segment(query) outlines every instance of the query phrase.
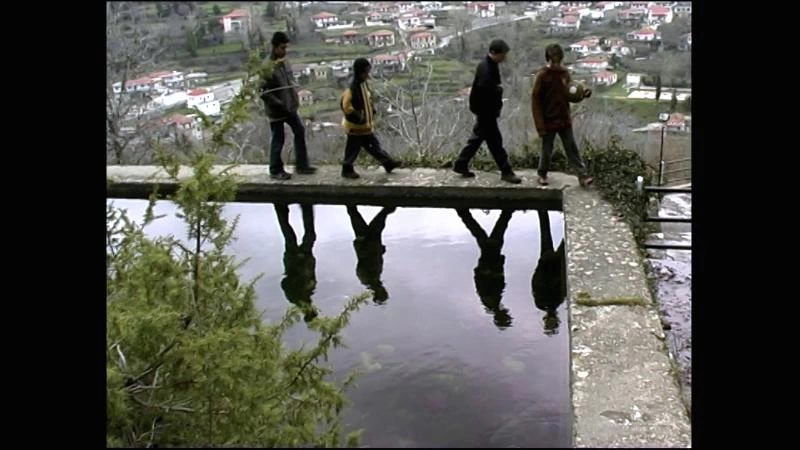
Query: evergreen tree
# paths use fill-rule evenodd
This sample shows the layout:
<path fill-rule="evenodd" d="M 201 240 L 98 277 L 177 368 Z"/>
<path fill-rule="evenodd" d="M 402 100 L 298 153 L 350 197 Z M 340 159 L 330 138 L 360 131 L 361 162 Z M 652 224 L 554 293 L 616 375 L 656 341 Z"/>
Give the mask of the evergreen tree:
<path fill-rule="evenodd" d="M 264 324 L 255 305 L 255 280 L 241 282 L 237 270 L 240 265 L 226 251 L 234 236 L 237 220 L 228 221 L 222 214 L 226 202 L 233 201 L 237 182 L 228 168 L 220 172 L 214 170 L 215 154 L 230 143 L 224 138 L 247 117 L 247 105 L 256 98 L 258 56 L 252 53 L 241 92 L 234 99 L 220 124 L 216 125 L 200 114 L 213 135 L 208 149 L 191 151 L 192 176 L 180 178 L 178 156 L 161 154 L 162 167 L 180 187 L 171 197 L 186 228 L 185 240 L 170 236 L 148 237 L 144 230 L 160 217 L 154 216 L 155 192 L 140 226 L 127 217 L 126 212 L 109 204 L 107 214 L 107 446 L 255 446 L 282 447 L 343 445 L 339 416 L 345 404 L 344 389 L 353 381 L 351 375 L 341 387 L 325 380 L 332 370 L 320 364 L 331 348 L 342 344 L 341 332 L 352 314 L 366 299 L 362 295 L 351 300 L 337 317 L 318 317 L 307 325 L 319 333 L 320 339 L 313 347 L 290 350 L 283 346 L 283 333 L 303 315 L 294 307 L 276 323 Z M 358 434 L 349 434 L 345 443 L 357 446 Z"/>

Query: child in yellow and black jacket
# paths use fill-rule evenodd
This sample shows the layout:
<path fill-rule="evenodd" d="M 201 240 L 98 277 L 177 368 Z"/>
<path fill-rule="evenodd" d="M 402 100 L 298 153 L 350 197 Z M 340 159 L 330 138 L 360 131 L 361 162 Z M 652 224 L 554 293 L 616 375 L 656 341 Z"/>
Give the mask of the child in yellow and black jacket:
<path fill-rule="evenodd" d="M 344 91 L 341 99 L 340 106 L 344 114 L 342 124 L 347 136 L 344 159 L 342 169 L 342 176 L 348 178 L 360 178 L 353 166 L 362 146 L 382 164 L 387 173 L 400 166 L 400 162 L 394 160 L 381 148 L 380 144 L 373 131 L 375 110 L 372 104 L 371 94 L 367 82 L 371 68 L 370 62 L 363 58 L 357 58 L 353 65 L 353 80 L 350 87 Z"/>

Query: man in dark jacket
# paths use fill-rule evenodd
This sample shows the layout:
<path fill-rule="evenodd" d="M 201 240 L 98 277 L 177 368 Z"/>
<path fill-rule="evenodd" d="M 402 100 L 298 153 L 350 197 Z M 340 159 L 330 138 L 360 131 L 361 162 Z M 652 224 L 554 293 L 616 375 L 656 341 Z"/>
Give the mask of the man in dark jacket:
<path fill-rule="evenodd" d="M 264 102 L 267 115 L 269 119 L 272 133 L 270 156 L 270 176 L 275 179 L 284 180 L 290 179 L 291 175 L 285 171 L 281 157 L 281 153 L 285 140 L 284 123 L 288 124 L 292 130 L 294 137 L 294 146 L 296 154 L 296 173 L 301 174 L 312 174 L 316 172 L 316 168 L 310 166 L 308 158 L 305 137 L 305 130 L 302 121 L 297 112 L 299 105 L 299 99 L 293 79 L 291 67 L 286 57 L 289 40 L 287 35 L 282 32 L 275 32 L 271 40 L 272 48 L 271 53 L 262 67 L 261 76 L 261 98 Z"/>
<path fill-rule="evenodd" d="M 465 177 L 475 177 L 474 173 L 469 170 L 469 163 L 475 155 L 483 142 L 485 141 L 496 163 L 501 171 L 503 180 L 513 183 L 520 183 L 521 179 L 514 174 L 509 162 L 507 153 L 503 147 L 502 138 L 497 122 L 503 105 L 502 98 L 503 92 L 498 65 L 504 61 L 510 48 L 506 42 L 498 39 L 491 42 L 488 56 L 478 65 L 469 98 L 469 104 L 470 110 L 477 118 L 472 135 L 454 163 L 453 170 Z"/>
<path fill-rule="evenodd" d="M 477 293 L 487 312 L 493 314 L 494 324 L 501 330 L 510 327 L 513 319 L 508 309 L 502 305 L 502 296 L 506 286 L 504 272 L 505 257 L 502 253 L 504 242 L 504 237 L 514 210 L 502 210 L 500 215 L 490 235 L 486 233 L 467 208 L 458 208 L 457 213 L 476 241 L 480 249 L 480 255 L 477 265 L 474 269 L 474 280 Z"/>
<path fill-rule="evenodd" d="M 285 249 L 283 258 L 284 266 L 284 277 L 281 282 L 281 286 L 288 301 L 295 305 L 303 311 L 305 321 L 309 322 L 315 318 L 318 313 L 312 302 L 312 298 L 317 284 L 315 271 L 316 263 L 313 248 L 316 239 L 316 235 L 314 227 L 313 206 L 305 203 L 301 204 L 304 233 L 301 243 L 297 244 L 297 236 L 289 221 L 289 206 L 285 203 L 275 203 L 274 207 L 280 228 L 285 240 Z"/>

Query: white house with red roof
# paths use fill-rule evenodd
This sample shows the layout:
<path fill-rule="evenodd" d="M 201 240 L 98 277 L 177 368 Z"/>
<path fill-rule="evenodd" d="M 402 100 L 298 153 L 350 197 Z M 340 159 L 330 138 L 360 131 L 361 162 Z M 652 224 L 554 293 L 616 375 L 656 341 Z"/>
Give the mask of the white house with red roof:
<path fill-rule="evenodd" d="M 618 81 L 618 74 L 615 72 L 605 70 L 592 74 L 592 84 L 599 85 L 610 86 L 614 84 Z"/>
<path fill-rule="evenodd" d="M 604 1 L 600 2 L 595 2 L 592 7 L 599 10 L 604 11 L 608 11 L 612 10 L 616 7 L 615 6 L 614 2 L 607 1 Z"/>
<path fill-rule="evenodd" d="M 629 8 L 624 10 L 623 10 L 618 13 L 618 20 L 631 24 L 637 24 L 647 19 L 648 11 L 646 8 Z"/>
<path fill-rule="evenodd" d="M 436 35 L 430 32 L 422 32 L 414 34 L 410 37 L 410 44 L 413 49 L 422 49 L 434 47 L 436 44 Z"/>
<path fill-rule="evenodd" d="M 191 90 L 187 94 L 187 107 L 192 108 L 196 107 L 205 114 L 210 116 L 215 115 L 219 115 L 221 111 L 221 106 L 219 101 L 214 99 L 214 93 L 208 89 L 204 88 L 199 88 Z"/>
<path fill-rule="evenodd" d="M 251 29 L 252 25 L 250 13 L 245 9 L 236 9 L 225 15 L 220 19 L 225 33 L 234 32 L 245 32 Z"/>
<path fill-rule="evenodd" d="M 575 15 L 568 15 L 563 17 L 556 17 L 551 19 L 550 24 L 558 30 L 561 31 L 576 31 L 580 29 L 581 20 L 579 16 Z"/>
<path fill-rule="evenodd" d="M 648 12 L 647 20 L 650 25 L 670 23 L 673 21 L 673 12 L 671 8 L 658 5 L 653 5 L 649 7 Z"/>
<path fill-rule="evenodd" d="M 676 131 L 687 132 L 691 131 L 691 116 L 687 116 L 681 113 L 676 112 L 671 114 L 667 122 L 666 121 L 666 126 L 668 131 Z"/>
<path fill-rule="evenodd" d="M 625 40 L 618 38 L 609 38 L 605 40 L 605 45 L 609 48 L 608 53 L 615 54 L 621 56 L 630 56 L 635 54 L 635 49 L 634 49 L 626 44 Z"/>
<path fill-rule="evenodd" d="M 338 16 L 332 13 L 323 11 L 312 16 L 311 19 L 317 28 L 327 28 L 338 23 Z"/>
<path fill-rule="evenodd" d="M 389 30 L 379 30 L 369 34 L 367 37 L 368 43 L 371 47 L 378 47 L 395 46 L 395 40 L 394 33 Z"/>
<path fill-rule="evenodd" d="M 637 41 L 648 42 L 661 39 L 661 33 L 649 27 L 646 27 L 639 30 L 627 33 L 626 38 L 630 41 Z"/>
<path fill-rule="evenodd" d="M 609 65 L 608 57 L 605 55 L 596 55 L 577 60 L 575 66 L 580 69 L 589 71 L 593 72 L 597 71 L 601 71 L 607 69 Z"/>
<path fill-rule="evenodd" d="M 198 140 L 203 139 L 202 120 L 195 114 L 184 115 L 178 114 L 174 114 L 159 120 L 164 128 L 162 132 L 166 135 L 172 135 L 177 138 L 177 135 Z"/>
<path fill-rule="evenodd" d="M 341 45 L 351 45 L 359 43 L 363 40 L 363 36 L 358 31 L 352 30 L 347 30 L 342 35 L 337 38 L 332 38 L 335 42 Z"/>
<path fill-rule="evenodd" d="M 570 45 L 569 47 L 571 51 L 582 54 L 587 54 L 591 52 L 596 50 L 596 49 L 600 40 L 584 39 Z"/>
<path fill-rule="evenodd" d="M 491 17 L 495 17 L 496 13 L 496 4 L 493 2 L 467 2 L 466 6 L 468 11 L 472 14 L 482 18 Z"/>
<path fill-rule="evenodd" d="M 369 60 L 372 65 L 380 70 L 389 72 L 405 70 L 406 64 L 406 57 L 402 52 L 397 54 L 380 54 L 369 58 Z"/>

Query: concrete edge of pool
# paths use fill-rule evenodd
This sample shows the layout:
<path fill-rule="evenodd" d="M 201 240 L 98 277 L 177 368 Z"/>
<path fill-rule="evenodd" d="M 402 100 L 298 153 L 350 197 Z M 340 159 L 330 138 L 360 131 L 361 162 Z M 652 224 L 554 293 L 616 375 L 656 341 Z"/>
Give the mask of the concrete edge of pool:
<path fill-rule="evenodd" d="M 236 201 L 265 202 L 274 201 L 328 203 L 394 204 L 400 206 L 457 206 L 468 202 L 472 208 L 495 208 L 499 206 L 532 209 L 563 210 L 567 243 L 569 314 L 574 447 L 689 447 L 691 442 L 690 424 L 656 309 L 648 289 L 642 261 L 628 224 L 616 217 L 611 206 L 594 191 L 579 188 L 576 177 L 552 172 L 550 186 L 544 189 L 536 184 L 536 173 L 532 170 L 517 170 L 524 183 L 517 185 L 502 182 L 496 172 L 478 172 L 475 179 L 465 179 L 447 169 L 399 169 L 388 175 L 379 168 L 358 168 L 361 180 L 348 180 L 340 177 L 338 166 L 322 166 L 316 175 L 296 176 L 285 182 L 269 179 L 265 165 L 242 165 L 233 170 L 241 182 Z M 158 166 L 107 166 L 107 198 L 148 198 L 156 184 L 162 194 L 173 193 L 176 187 Z M 182 168 L 179 177 L 187 177 L 191 173 L 189 168 Z"/>

